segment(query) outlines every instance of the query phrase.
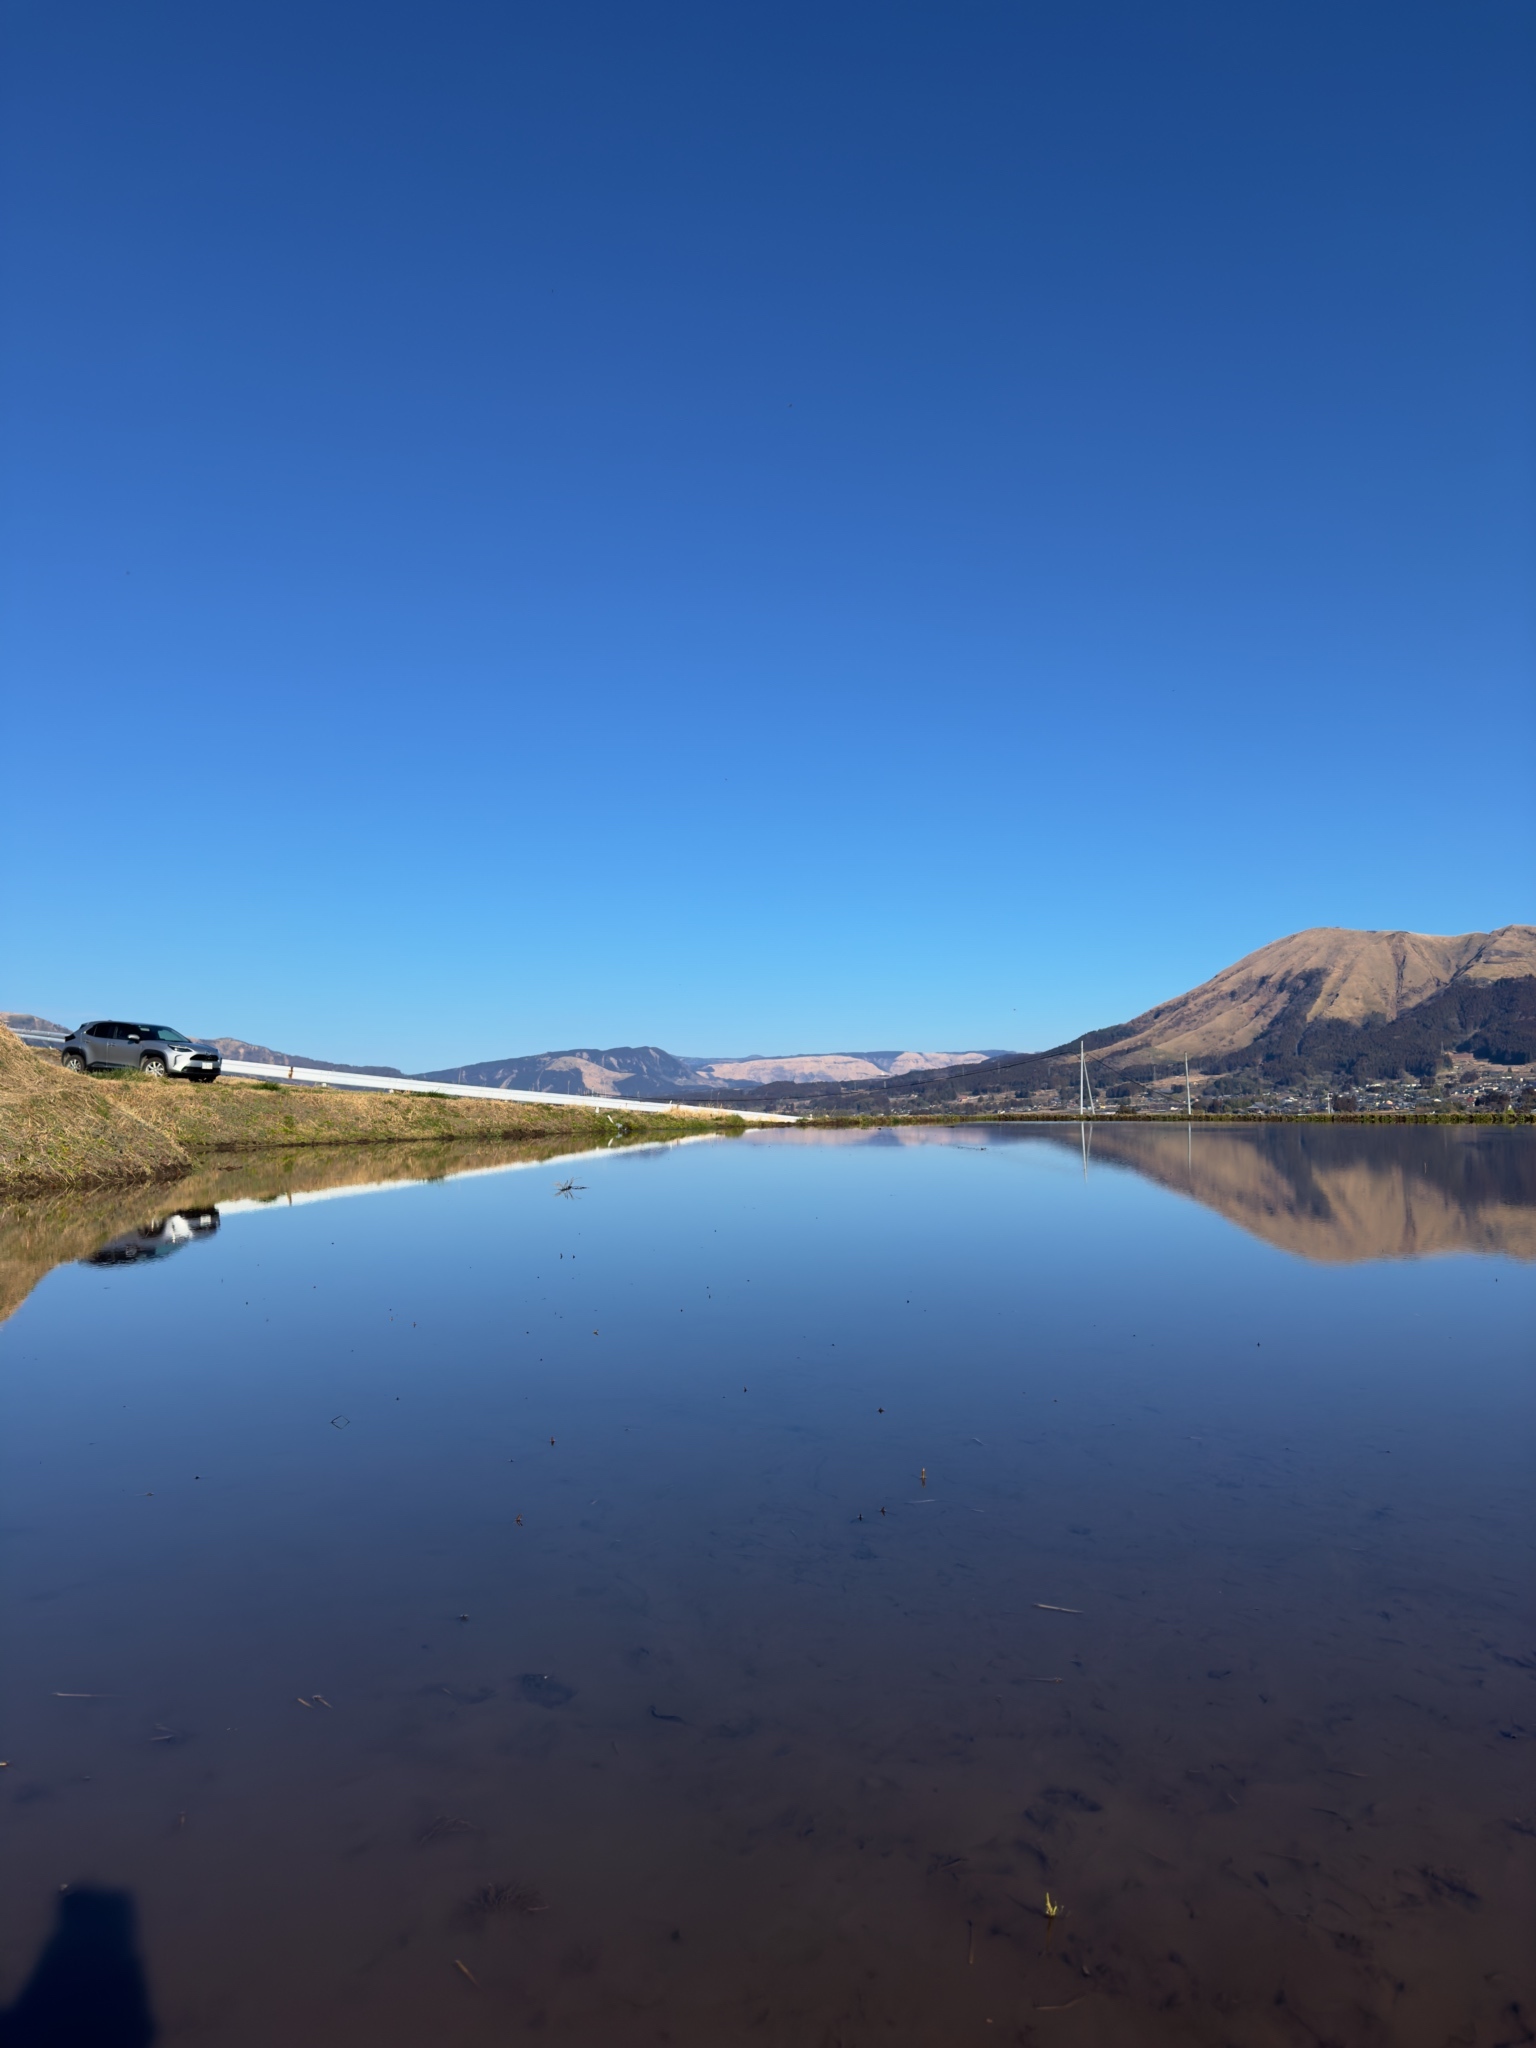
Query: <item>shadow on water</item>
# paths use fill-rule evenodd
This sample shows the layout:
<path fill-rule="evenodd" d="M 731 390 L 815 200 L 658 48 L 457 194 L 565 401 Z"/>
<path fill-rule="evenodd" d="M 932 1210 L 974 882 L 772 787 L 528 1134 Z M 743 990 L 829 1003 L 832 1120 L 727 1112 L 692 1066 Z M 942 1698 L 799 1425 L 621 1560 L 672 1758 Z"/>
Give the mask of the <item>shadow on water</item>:
<path fill-rule="evenodd" d="M 496 2048 L 534 2034 L 550 2048 L 1035 2044 L 1035 2048 L 1484 2048 L 1534 2040 L 1531 1760 L 1536 1733 L 1530 1345 L 1536 1130 L 1113 1127 L 1055 1126 L 777 1132 L 574 1172 L 501 1148 L 441 1155 L 499 1175 L 333 1211 L 302 1205 L 332 1190 L 422 1179 L 426 1148 L 214 1167 L 192 1183 L 12 1217 L 11 1277 L 139 1235 L 151 1212 L 227 1218 L 210 1250 L 58 1275 L 0 1337 L 5 1857 L 0 1907 L 5 2042 L 151 2040 L 147 2000 L 129 1991 L 134 1923 L 71 1900 L 29 1984 L 44 1925 L 25 1872 L 111 1871 L 138 1904 L 163 2034 L 210 2048 Z M 293 1200 L 283 1218 L 245 1228 L 239 1207 Z"/>
<path fill-rule="evenodd" d="M 67 1892 L 59 1901 L 56 1925 L 17 2000 L 0 2014 L 0 2048 L 146 2048 L 157 2036 L 137 1940 L 136 1918 L 132 1898 L 124 1892 L 84 1887 Z"/>

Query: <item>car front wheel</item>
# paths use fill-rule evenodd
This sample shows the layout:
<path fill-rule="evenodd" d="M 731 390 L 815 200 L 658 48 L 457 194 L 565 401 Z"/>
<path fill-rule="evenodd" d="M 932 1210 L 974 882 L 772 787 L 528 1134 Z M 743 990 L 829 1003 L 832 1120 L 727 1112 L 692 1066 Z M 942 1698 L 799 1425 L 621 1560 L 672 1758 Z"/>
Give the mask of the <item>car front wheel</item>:
<path fill-rule="evenodd" d="M 168 1067 L 166 1059 L 160 1055 L 150 1055 L 141 1060 L 141 1071 L 151 1077 L 164 1080 L 168 1075 Z"/>
<path fill-rule="evenodd" d="M 71 1051 L 63 1055 L 62 1064 L 65 1069 L 75 1073 L 84 1074 L 87 1069 L 87 1063 L 83 1055 L 79 1052 Z"/>

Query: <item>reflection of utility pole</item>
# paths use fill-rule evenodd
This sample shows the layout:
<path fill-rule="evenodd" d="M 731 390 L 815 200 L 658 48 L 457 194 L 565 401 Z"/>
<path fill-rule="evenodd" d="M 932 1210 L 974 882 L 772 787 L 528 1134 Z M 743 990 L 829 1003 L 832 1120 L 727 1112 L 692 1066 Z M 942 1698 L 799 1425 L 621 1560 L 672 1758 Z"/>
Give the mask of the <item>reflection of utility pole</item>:
<path fill-rule="evenodd" d="M 1186 1087 L 1186 1103 L 1187 1117 L 1192 1120 L 1192 1097 L 1188 1057 L 1187 1054 L 1184 1058 L 1184 1075 Z"/>

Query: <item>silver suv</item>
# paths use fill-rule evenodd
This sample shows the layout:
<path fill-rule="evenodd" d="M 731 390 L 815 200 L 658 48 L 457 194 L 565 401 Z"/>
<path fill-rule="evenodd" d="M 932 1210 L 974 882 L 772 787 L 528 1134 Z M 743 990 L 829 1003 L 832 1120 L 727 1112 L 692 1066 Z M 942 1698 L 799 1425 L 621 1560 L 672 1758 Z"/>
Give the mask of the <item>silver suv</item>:
<path fill-rule="evenodd" d="M 60 1054 L 62 1065 L 76 1072 L 131 1067 L 160 1078 L 179 1076 L 194 1081 L 213 1082 L 222 1070 L 219 1049 L 205 1041 L 193 1041 L 172 1027 L 112 1021 L 86 1023 L 65 1038 Z"/>

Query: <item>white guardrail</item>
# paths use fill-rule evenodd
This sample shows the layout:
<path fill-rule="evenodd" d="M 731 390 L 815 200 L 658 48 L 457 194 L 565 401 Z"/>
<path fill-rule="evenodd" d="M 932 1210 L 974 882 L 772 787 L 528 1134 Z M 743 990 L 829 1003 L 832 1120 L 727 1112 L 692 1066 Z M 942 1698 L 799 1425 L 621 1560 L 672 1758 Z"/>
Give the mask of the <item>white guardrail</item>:
<path fill-rule="evenodd" d="M 300 1085 L 315 1085 L 380 1092 L 415 1093 L 482 1100 L 579 1107 L 595 1111 L 702 1116 L 737 1115 L 753 1123 L 794 1125 L 798 1118 L 752 1110 L 736 1110 L 727 1105 L 708 1105 L 619 1097 L 605 1097 L 459 1084 L 226 1059 L 221 1066 L 225 1075 Z"/>
<path fill-rule="evenodd" d="M 627 1108 L 633 1112 L 670 1113 L 680 1116 L 716 1116 L 728 1113 L 756 1123 L 794 1125 L 800 1118 L 752 1110 L 736 1110 L 725 1104 L 709 1105 L 620 1097 L 603 1097 L 479 1086 L 226 1059 L 221 1062 L 224 1074 L 308 1086 L 319 1085 L 382 1092 L 412 1092 L 464 1098 L 550 1104 L 608 1110 Z M 19 1029 L 14 1035 L 35 1048 L 57 1050 L 65 1043 L 65 1034 Z"/>

